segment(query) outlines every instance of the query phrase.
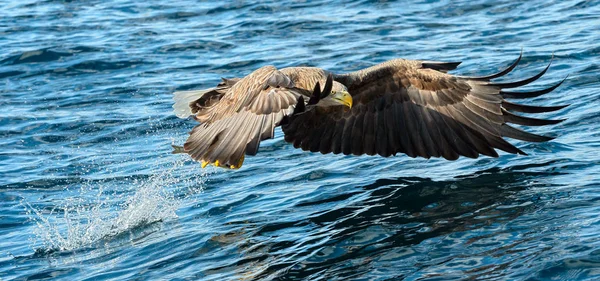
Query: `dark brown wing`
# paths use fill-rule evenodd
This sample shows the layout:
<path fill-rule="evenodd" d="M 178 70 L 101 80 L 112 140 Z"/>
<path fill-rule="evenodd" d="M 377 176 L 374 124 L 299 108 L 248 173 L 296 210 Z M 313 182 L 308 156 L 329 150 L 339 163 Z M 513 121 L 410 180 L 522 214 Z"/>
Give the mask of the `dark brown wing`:
<path fill-rule="evenodd" d="M 320 108 L 316 107 L 290 117 L 288 123 L 282 127 L 287 141 L 305 150 L 359 155 L 363 154 L 387 156 L 404 153 L 412 157 L 443 157 L 452 161 L 460 156 L 475 158 L 480 154 L 497 157 L 495 149 L 521 154 L 526 154 L 502 138 L 507 137 L 533 142 L 548 141 L 551 137 L 535 135 L 512 127 L 508 123 L 536 126 L 558 123 L 562 120 L 545 120 L 518 116 L 509 111 L 515 111 L 536 113 L 558 110 L 565 106 L 543 107 L 522 105 L 508 102 L 504 98 L 525 98 L 543 94 L 555 89 L 557 85 L 544 90 L 518 93 L 505 91 L 504 89 L 526 85 L 540 77 L 548 68 L 532 78 L 512 83 L 491 83 L 490 79 L 500 77 L 514 68 L 518 60 L 505 71 L 485 77 L 460 77 L 447 74 L 443 72 L 457 66 L 455 62 L 445 66 L 441 63 L 401 60 L 394 60 L 360 71 L 334 77 L 337 81 L 346 85 L 354 100 L 354 107 L 346 113 L 342 107 Z"/>
<path fill-rule="evenodd" d="M 286 76 L 270 65 L 259 69 L 235 83 L 214 105 L 203 109 L 197 113 L 197 119 L 203 123 L 196 126 L 190 133 L 189 137 L 184 145 L 184 151 L 190 155 L 193 159 L 226 167 L 239 168 L 243 159 L 244 154 L 253 155 L 257 153 L 260 140 L 272 138 L 274 129 L 279 123 L 283 117 L 292 113 L 301 91 L 295 88 L 293 82 Z"/>

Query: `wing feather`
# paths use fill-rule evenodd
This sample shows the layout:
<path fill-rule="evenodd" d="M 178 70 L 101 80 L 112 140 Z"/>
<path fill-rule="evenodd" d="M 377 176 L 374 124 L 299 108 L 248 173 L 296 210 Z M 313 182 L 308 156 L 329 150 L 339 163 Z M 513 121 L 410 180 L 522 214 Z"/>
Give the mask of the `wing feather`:
<path fill-rule="evenodd" d="M 345 119 L 341 118 L 335 122 L 335 128 L 334 133 L 332 139 L 331 147 L 332 151 L 334 154 L 338 154 L 342 153 L 342 147 L 344 132 L 344 130 L 347 119 Z M 328 140 L 323 140 L 326 141 Z"/>
<path fill-rule="evenodd" d="M 368 107 L 362 119 L 361 117 L 362 123 L 362 130 L 363 134 L 361 134 L 365 140 L 362 141 L 364 154 L 371 155 L 375 155 L 376 151 L 376 146 L 375 148 L 377 138 L 376 131 L 376 123 L 375 114 L 374 110 L 368 110 Z M 372 104 L 371 107 L 375 107 Z"/>
<path fill-rule="evenodd" d="M 373 148 L 377 151 L 374 151 L 373 155 L 377 154 L 381 155 L 385 157 L 391 155 L 390 150 L 388 147 L 389 143 L 388 133 L 386 129 L 387 128 L 386 121 L 384 117 L 384 113 L 383 108 L 381 108 L 374 113 L 375 117 L 376 131 L 375 147 Z"/>
<path fill-rule="evenodd" d="M 351 136 L 352 146 L 351 150 L 353 155 L 359 155 L 363 154 L 363 130 L 364 116 L 366 112 L 366 107 L 359 107 L 362 111 L 360 115 L 359 115 L 354 119 L 354 123 L 352 127 Z"/>
<path fill-rule="evenodd" d="M 398 129 L 393 131 L 399 136 L 401 145 L 405 149 L 404 153 L 411 157 L 417 157 L 417 153 L 415 148 L 413 147 L 411 139 L 411 135 L 412 131 L 409 130 L 407 123 L 410 123 L 406 116 L 408 116 L 406 108 L 406 103 L 400 103 L 395 106 L 395 119 L 399 121 L 400 125 Z"/>
<path fill-rule="evenodd" d="M 419 127 L 420 123 L 415 121 L 416 116 L 414 112 L 415 108 L 409 103 L 403 103 L 404 107 L 404 113 L 405 125 L 408 127 L 406 132 L 410 132 L 410 138 L 412 146 L 417 156 L 423 157 L 425 158 L 429 158 L 427 154 L 423 145 L 423 140 L 422 140 Z"/>
<path fill-rule="evenodd" d="M 352 153 L 352 140 L 353 142 L 352 134 L 352 130 L 357 115 L 352 114 L 346 121 L 344 125 L 344 128 L 342 138 L 341 152 L 346 155 L 348 155 Z M 310 118 L 309 114 L 306 116 Z M 353 111 L 355 111 L 354 108 Z"/>
<path fill-rule="evenodd" d="M 392 104 L 383 111 L 384 112 L 379 112 L 381 119 L 383 119 L 385 123 L 385 127 L 384 129 L 387 135 L 387 139 L 388 149 L 387 153 L 383 156 L 389 156 L 398 152 L 399 151 L 404 151 L 401 146 L 400 139 L 396 133 L 399 127 L 398 121 L 395 117 L 395 110 L 396 104 Z"/>

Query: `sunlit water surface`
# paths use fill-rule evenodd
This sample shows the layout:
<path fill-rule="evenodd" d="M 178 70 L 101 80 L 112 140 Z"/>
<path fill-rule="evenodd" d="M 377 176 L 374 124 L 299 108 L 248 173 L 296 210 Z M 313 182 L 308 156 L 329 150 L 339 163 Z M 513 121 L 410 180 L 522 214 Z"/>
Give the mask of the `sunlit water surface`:
<path fill-rule="evenodd" d="M 600 31 L 600 3 L 596 1 L 425 1 L 401 2 L 353 1 L 279 1 L 260 3 L 234 2 L 82 0 L 1 1 L 0 7 L 0 280 L 122 280 L 126 279 L 221 280 L 445 280 L 468 279 L 511 280 L 600 280 Z M 569 119 L 561 124 L 531 130 L 558 136 L 554 141 L 538 144 L 513 142 L 530 156 L 503 155 L 499 158 L 462 159 L 455 161 L 412 159 L 405 156 L 386 158 L 312 154 L 296 150 L 284 142 L 280 130 L 274 140 L 265 141 L 258 156 L 248 158 L 240 171 L 205 170 L 184 155 L 170 155 L 171 144 L 182 144 L 195 122 L 178 119 L 171 113 L 172 91 L 211 87 L 223 77 L 240 77 L 265 64 L 281 67 L 305 65 L 322 67 L 340 74 L 397 57 L 465 62 L 455 74 L 483 74 L 495 72 L 517 57 L 522 47 L 525 59 L 509 79 L 536 74 L 555 55 L 550 71 L 531 87 L 548 85 L 570 76 L 557 91 L 527 102 L 538 105 L 573 105 L 545 117 Z"/>

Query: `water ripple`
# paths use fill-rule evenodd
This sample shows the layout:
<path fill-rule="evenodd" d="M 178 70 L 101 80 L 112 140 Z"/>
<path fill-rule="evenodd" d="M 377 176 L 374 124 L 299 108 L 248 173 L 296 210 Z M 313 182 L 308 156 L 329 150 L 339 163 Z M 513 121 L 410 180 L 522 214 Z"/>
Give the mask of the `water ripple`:
<path fill-rule="evenodd" d="M 0 11 L 0 146 L 0 280 L 103 280 L 107 279 L 240 280 L 598 280 L 599 226 L 600 132 L 600 80 L 598 76 L 600 5 L 593 1 L 388 1 L 195 2 L 190 0 L 165 2 L 30 0 L 5 4 Z M 171 155 L 171 144 L 182 144 L 194 123 L 171 115 L 172 91 L 212 87 L 223 77 L 241 77 L 262 66 L 318 66 L 341 74 L 394 58 L 464 61 L 456 74 L 467 75 L 494 73 L 515 58 L 523 47 L 523 61 L 507 79 L 534 75 L 554 56 L 553 66 L 534 88 L 569 78 L 556 92 L 530 100 L 533 105 L 572 105 L 557 113 L 547 113 L 548 118 L 568 118 L 564 123 L 532 131 L 558 136 L 552 143 L 514 143 L 530 156 L 501 155 L 498 159 L 423 160 L 400 156 L 388 158 L 314 154 L 292 149 L 277 130 L 275 139 L 263 142 L 259 155 L 248 158 L 240 171 L 201 170 L 184 155 Z"/>

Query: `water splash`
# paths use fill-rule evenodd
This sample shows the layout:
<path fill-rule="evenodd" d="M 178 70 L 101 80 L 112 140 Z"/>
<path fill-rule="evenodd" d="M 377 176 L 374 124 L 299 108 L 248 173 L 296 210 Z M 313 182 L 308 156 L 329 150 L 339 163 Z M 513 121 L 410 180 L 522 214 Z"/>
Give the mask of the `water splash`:
<path fill-rule="evenodd" d="M 70 251 L 94 245 L 98 242 L 117 236 L 148 225 L 177 218 L 176 211 L 187 197 L 201 191 L 206 174 L 201 174 L 191 179 L 183 177 L 177 177 L 175 172 L 185 164 L 181 159 L 174 162 L 171 168 L 165 169 L 146 178 L 132 177 L 128 179 L 126 189 L 135 191 L 124 196 L 106 190 L 115 188 L 108 184 L 100 184 L 90 181 L 82 186 L 76 196 L 64 199 L 48 213 L 44 214 L 43 210 L 33 207 L 25 202 L 27 212 L 35 225 L 32 244 L 37 253 L 49 253 L 59 251 Z"/>

